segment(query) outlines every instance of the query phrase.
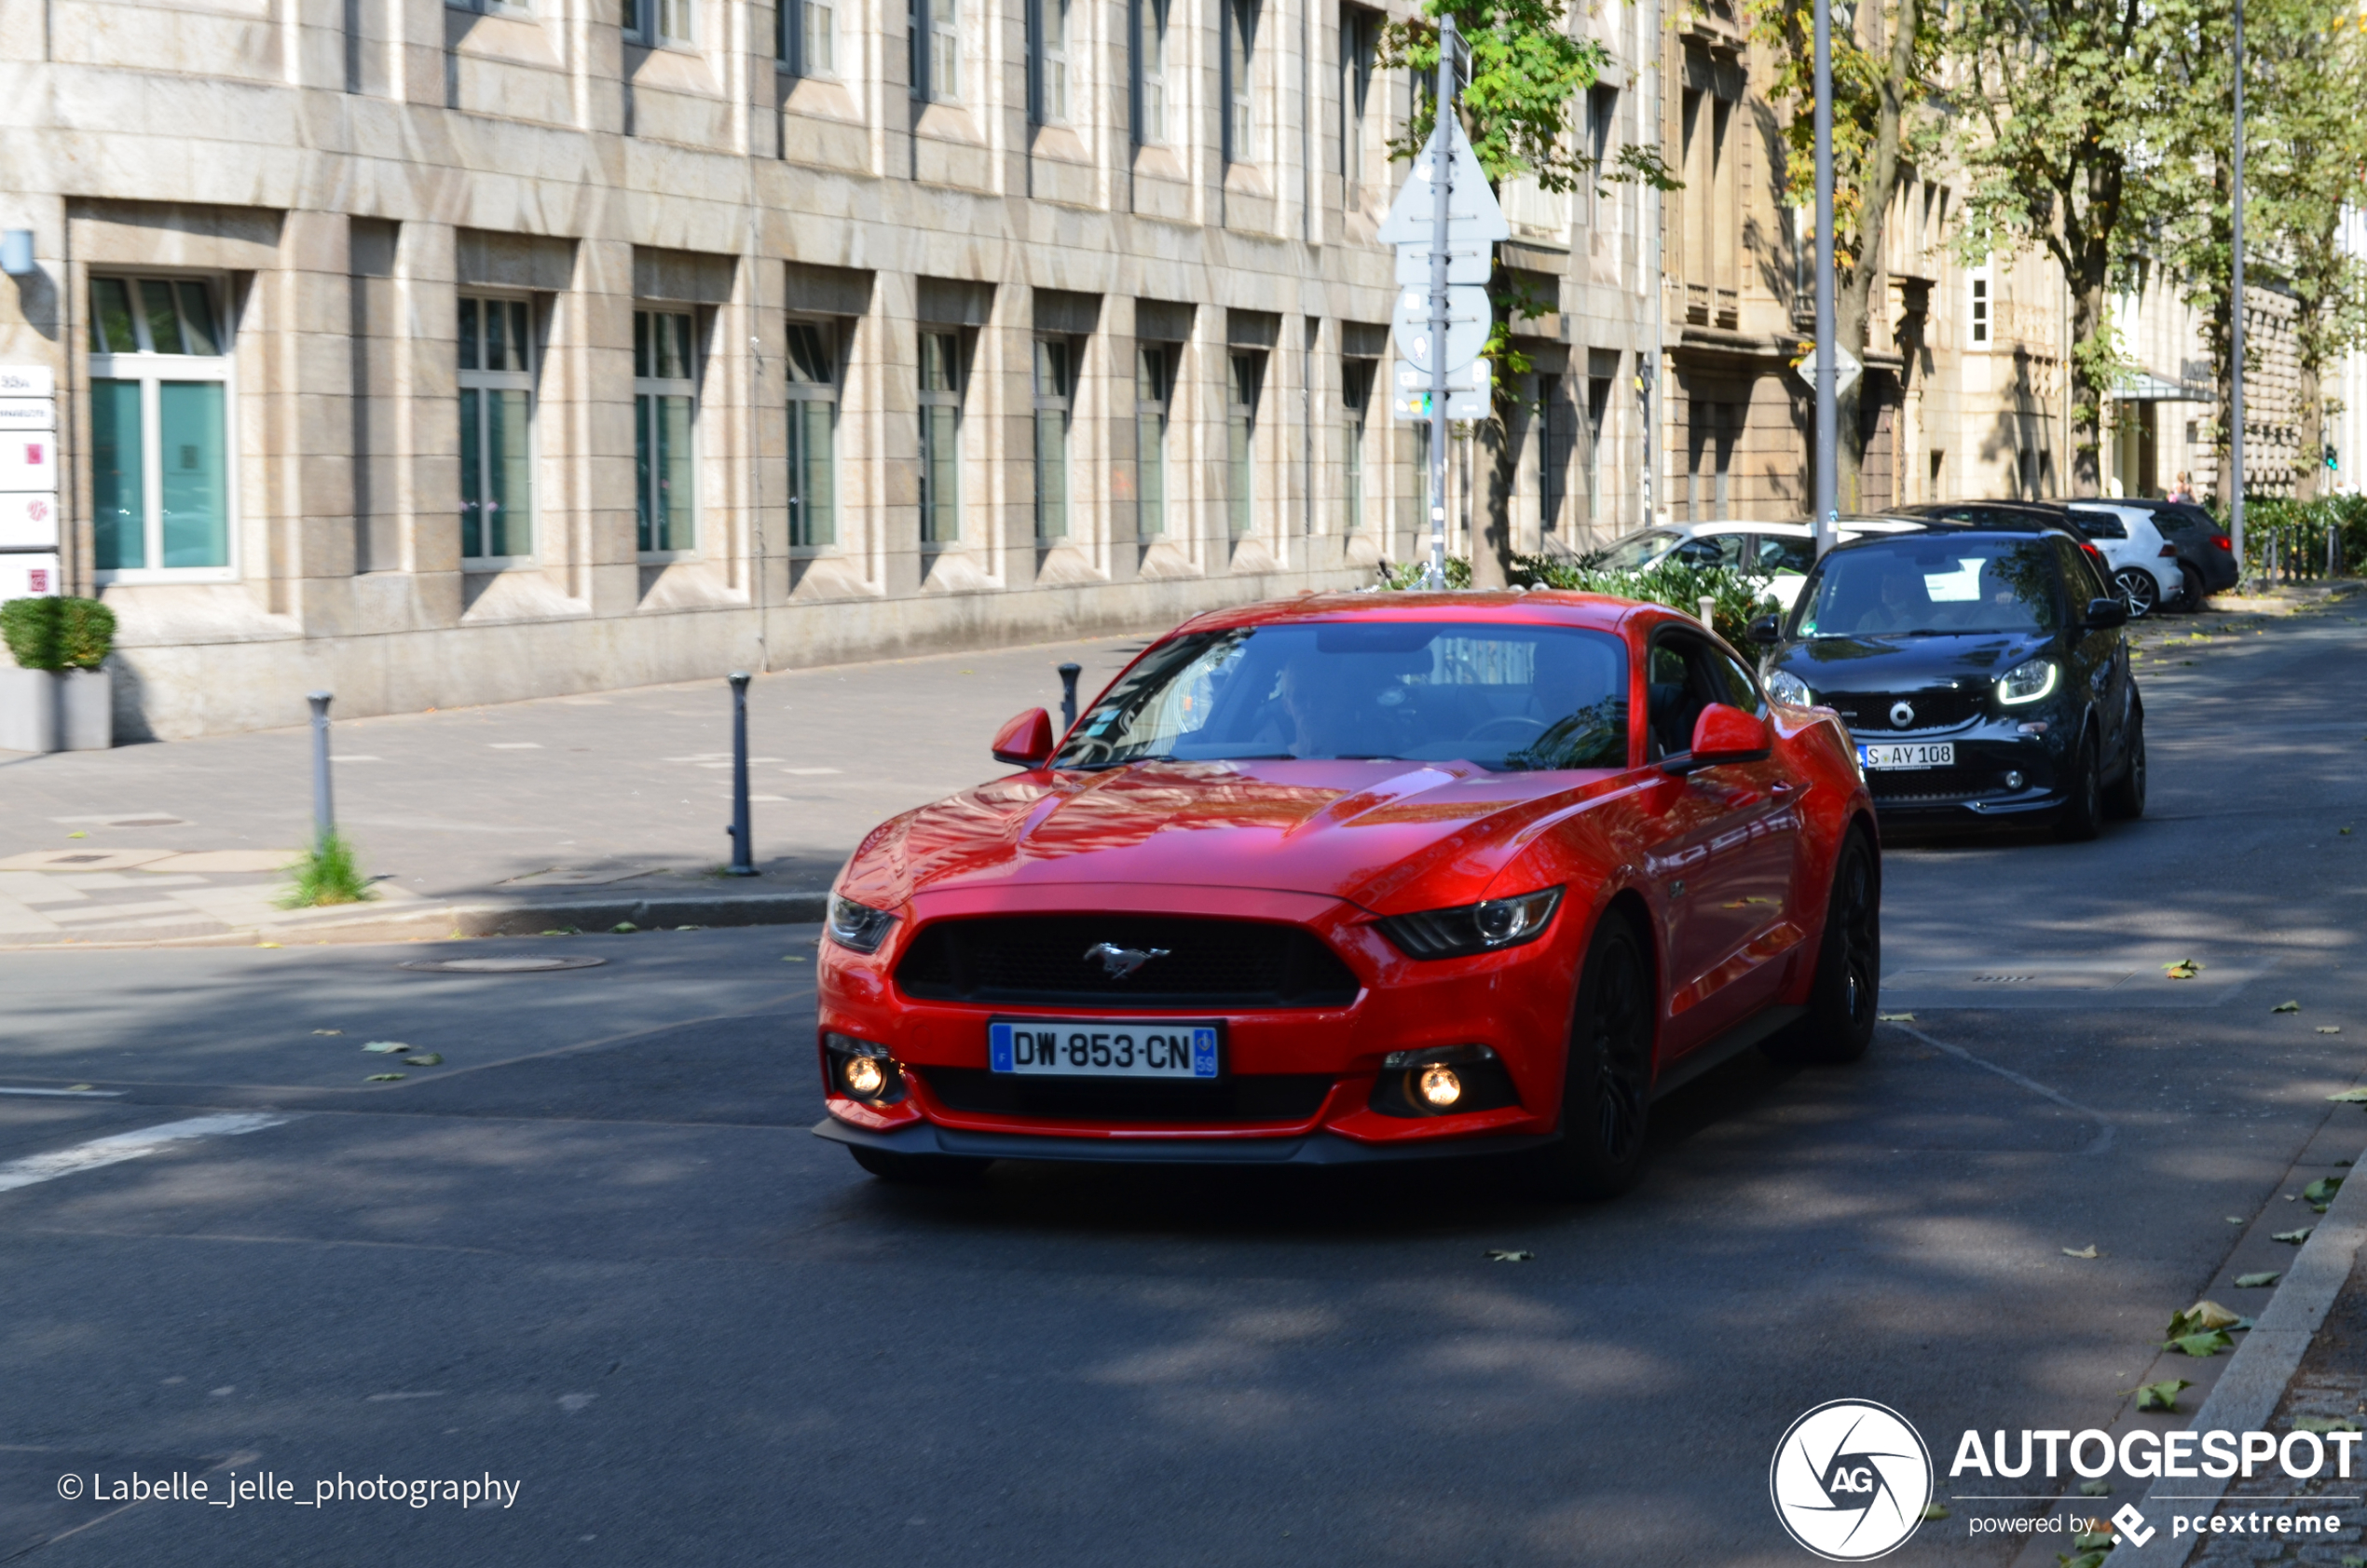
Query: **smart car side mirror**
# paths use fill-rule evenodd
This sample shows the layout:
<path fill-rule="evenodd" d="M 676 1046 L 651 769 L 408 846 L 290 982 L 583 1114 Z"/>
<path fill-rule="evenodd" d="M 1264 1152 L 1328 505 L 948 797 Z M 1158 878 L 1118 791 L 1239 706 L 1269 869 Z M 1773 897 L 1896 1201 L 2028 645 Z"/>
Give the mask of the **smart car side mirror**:
<path fill-rule="evenodd" d="M 2101 630 L 2121 627 L 2127 624 L 2128 618 L 2127 606 L 2115 598 L 2099 597 L 2088 601 L 2083 621 L 2084 626 L 2090 630 Z"/>
<path fill-rule="evenodd" d="M 1045 709 L 1037 708 L 1019 715 L 1004 726 L 993 740 L 992 750 L 994 760 L 1026 769 L 1041 767 L 1052 756 L 1055 741 L 1050 716 Z"/>
<path fill-rule="evenodd" d="M 1746 627 L 1745 635 L 1750 642 L 1764 647 L 1773 647 L 1782 641 L 1777 616 L 1768 613 L 1752 620 Z"/>
<path fill-rule="evenodd" d="M 1728 704 L 1715 703 L 1705 706 L 1697 718 L 1690 752 L 1666 758 L 1661 765 L 1665 771 L 1681 776 L 1709 767 L 1762 760 L 1771 756 L 1772 743 L 1768 720 Z"/>

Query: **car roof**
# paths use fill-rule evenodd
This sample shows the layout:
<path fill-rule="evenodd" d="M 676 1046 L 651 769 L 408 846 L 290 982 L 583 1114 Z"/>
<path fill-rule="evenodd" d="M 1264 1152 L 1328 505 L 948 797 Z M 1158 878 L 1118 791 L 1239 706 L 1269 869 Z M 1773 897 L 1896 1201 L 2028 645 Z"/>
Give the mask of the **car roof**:
<path fill-rule="evenodd" d="M 1984 538 L 2039 539 L 2053 536 L 2073 538 L 2061 528 L 2049 525 L 2025 527 L 1982 526 L 1937 522 L 1919 533 L 1923 541 L 1951 534 L 1977 534 Z M 1867 534 L 1837 542 L 1832 552 L 1854 551 L 1907 539 L 1909 536 L 1897 532 Z"/>

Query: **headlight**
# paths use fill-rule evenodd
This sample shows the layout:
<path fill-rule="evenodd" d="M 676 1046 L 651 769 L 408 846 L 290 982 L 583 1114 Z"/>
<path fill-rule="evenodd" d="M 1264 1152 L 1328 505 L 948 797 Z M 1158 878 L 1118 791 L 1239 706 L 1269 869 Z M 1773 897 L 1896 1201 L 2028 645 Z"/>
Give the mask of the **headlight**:
<path fill-rule="evenodd" d="M 1778 702 L 1796 707 L 1808 707 L 1815 705 L 1816 698 L 1813 690 L 1796 675 L 1780 670 L 1768 673 L 1763 679 L 1768 697 Z"/>
<path fill-rule="evenodd" d="M 1521 945 L 1537 938 L 1547 928 L 1564 890 L 1555 888 L 1456 907 L 1386 918 L 1377 922 L 1391 943 L 1409 957 L 1425 960 L 1464 956 Z"/>
<path fill-rule="evenodd" d="M 885 939 L 896 919 L 893 914 L 869 907 L 834 893 L 830 902 L 827 923 L 828 933 L 834 941 L 856 952 L 869 953 L 876 951 Z"/>
<path fill-rule="evenodd" d="M 2055 689 L 2059 676 L 2059 668 L 2054 661 L 2044 658 L 2029 661 L 1998 678 L 1997 690 L 2000 702 L 2010 705 L 2035 702 L 2050 694 Z"/>

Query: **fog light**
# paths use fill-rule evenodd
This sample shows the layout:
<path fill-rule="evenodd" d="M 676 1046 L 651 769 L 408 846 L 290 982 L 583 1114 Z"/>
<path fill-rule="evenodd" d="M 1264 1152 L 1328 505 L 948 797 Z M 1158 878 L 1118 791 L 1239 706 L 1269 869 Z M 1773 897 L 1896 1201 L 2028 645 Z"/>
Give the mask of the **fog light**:
<path fill-rule="evenodd" d="M 2018 733 L 2027 736 L 2041 736 L 2048 731 L 2048 724 L 2045 721 L 2031 721 L 2018 724 Z"/>
<path fill-rule="evenodd" d="M 2009 790 L 2018 790 L 2023 787 L 2025 781 L 2024 775 L 2017 770 L 2010 770 L 2004 774 L 2004 785 Z"/>
<path fill-rule="evenodd" d="M 846 1087 L 854 1095 L 865 1098 L 876 1097 L 886 1085 L 885 1066 L 879 1058 L 869 1057 L 856 1057 L 849 1059 L 842 1070 L 842 1077 Z"/>
<path fill-rule="evenodd" d="M 1452 1069 L 1438 1064 L 1423 1069 L 1417 1082 L 1418 1092 L 1426 1104 L 1440 1109 L 1451 1107 L 1460 1099 L 1463 1090 L 1459 1077 Z"/>

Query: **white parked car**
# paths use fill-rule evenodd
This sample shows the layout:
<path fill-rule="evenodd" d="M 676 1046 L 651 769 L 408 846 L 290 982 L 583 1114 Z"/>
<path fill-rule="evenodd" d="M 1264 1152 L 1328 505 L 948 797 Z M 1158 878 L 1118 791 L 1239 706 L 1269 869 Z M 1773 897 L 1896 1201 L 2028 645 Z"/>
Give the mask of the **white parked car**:
<path fill-rule="evenodd" d="M 2106 557 L 2116 593 L 2124 600 L 2132 620 L 2178 602 L 2185 590 L 2176 548 L 2157 530 L 2149 509 L 2081 499 L 2067 506 L 2076 528 Z"/>
<path fill-rule="evenodd" d="M 1806 522 L 1764 523 L 1730 520 L 1663 525 L 1641 530 L 1613 542 L 1596 560 L 1597 566 L 1615 571 L 1643 571 L 1671 559 L 1704 568 L 1737 567 L 1765 579 L 1769 594 L 1788 611 L 1815 559 L 1813 527 Z M 1871 533 L 1910 531 L 1923 525 L 1913 520 L 1854 515 L 1839 519 L 1838 537 L 1845 540 Z"/>

